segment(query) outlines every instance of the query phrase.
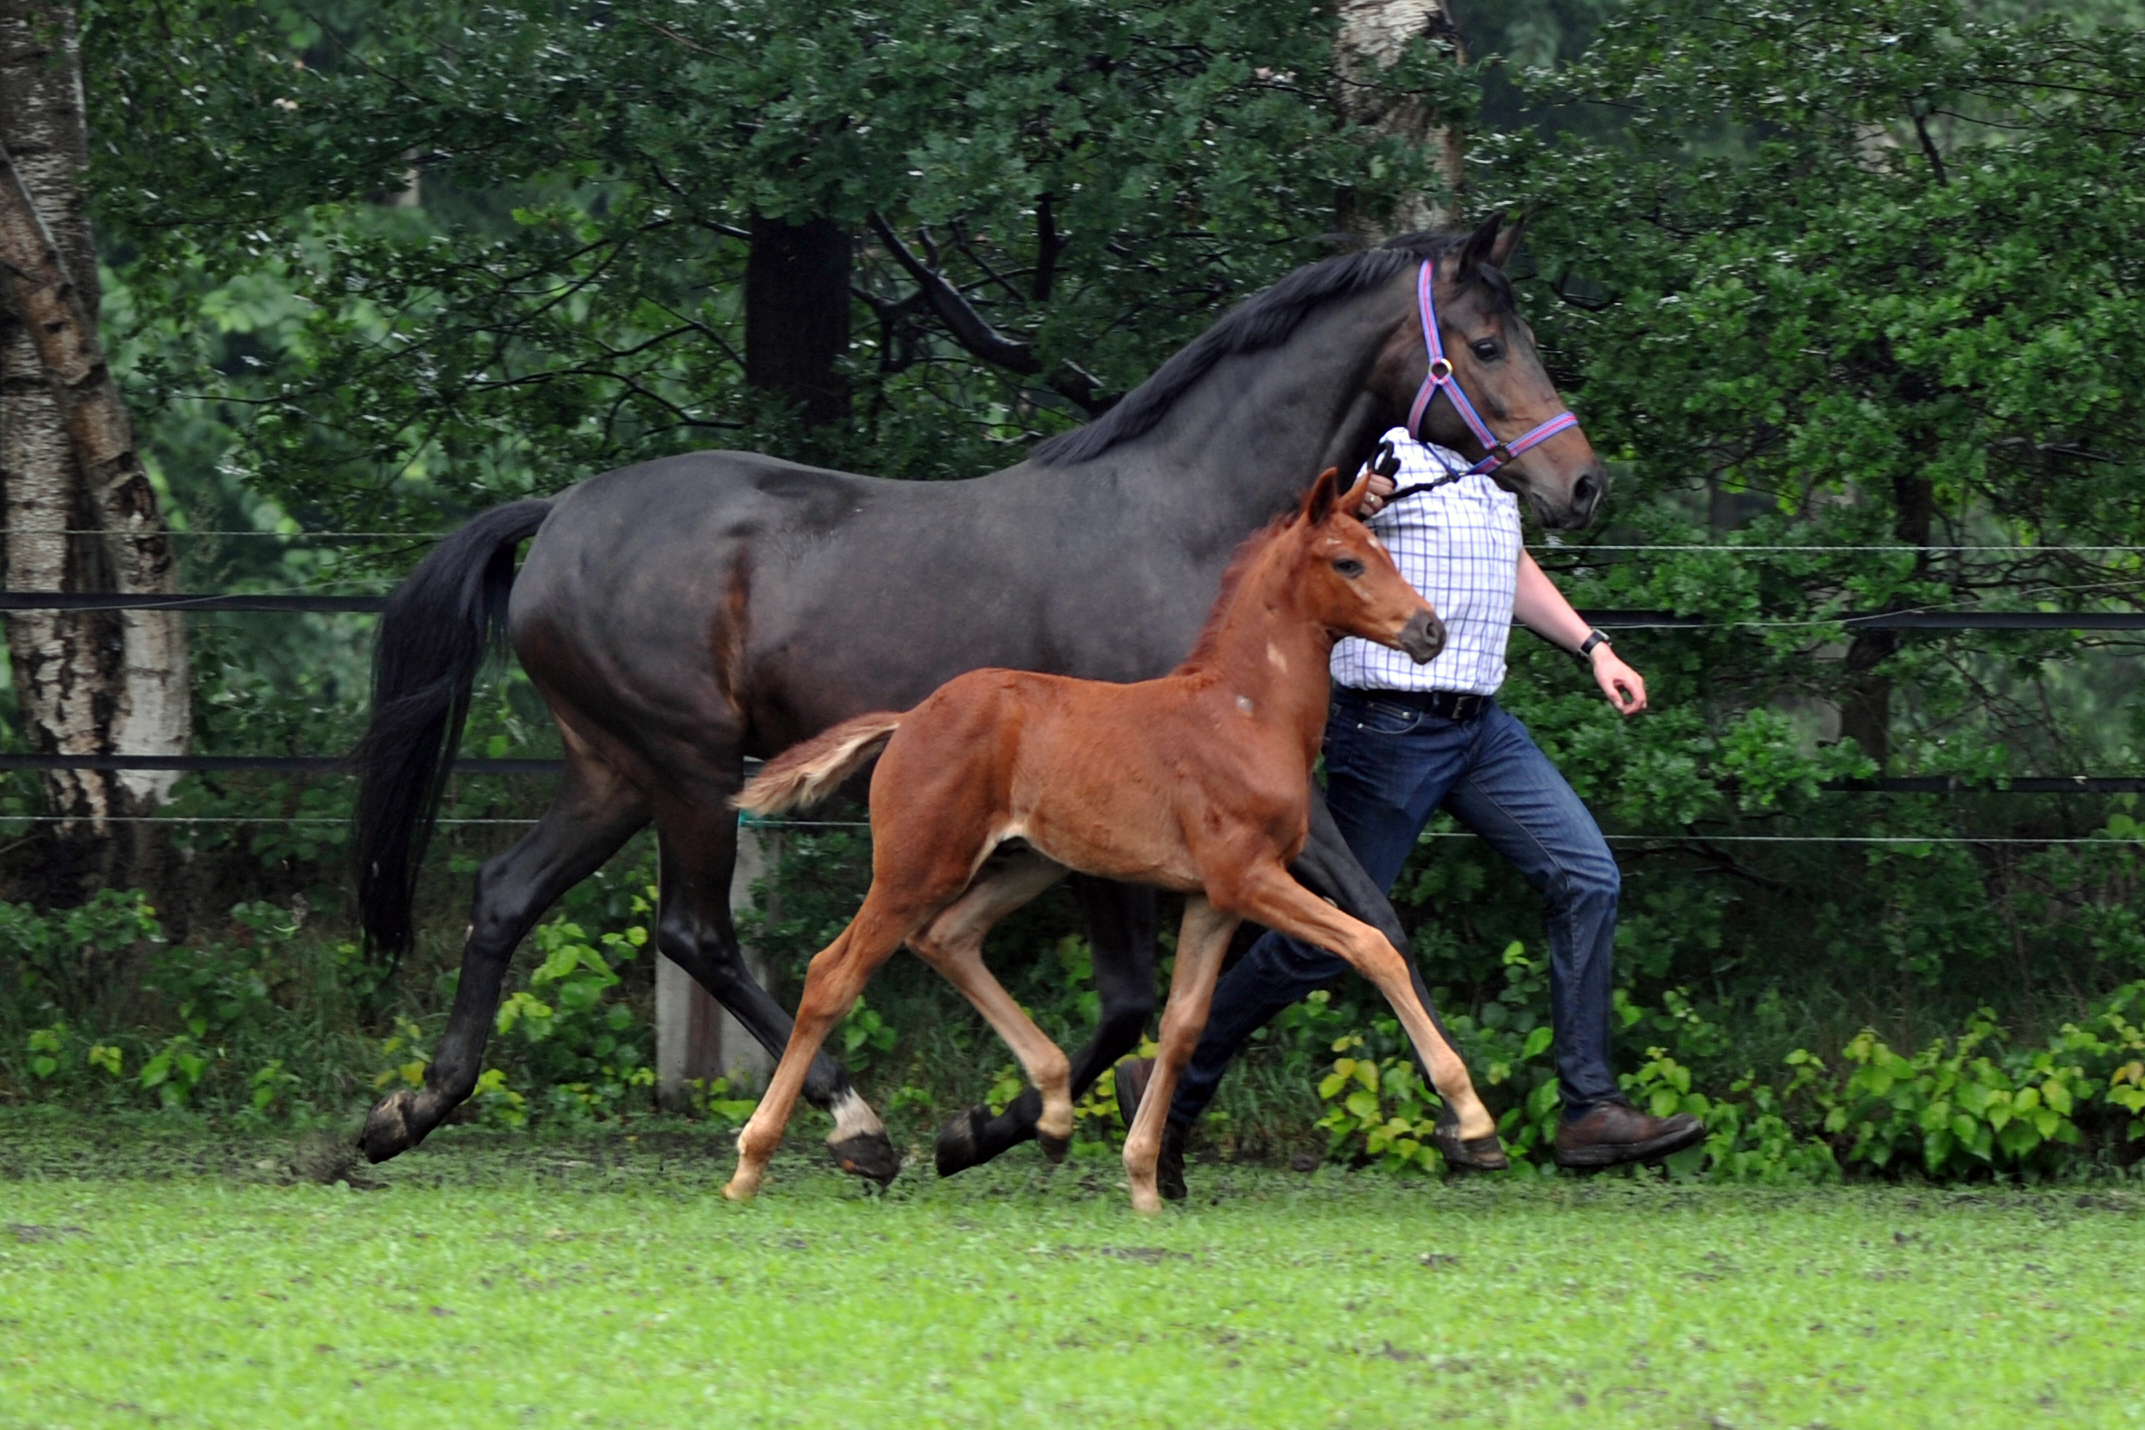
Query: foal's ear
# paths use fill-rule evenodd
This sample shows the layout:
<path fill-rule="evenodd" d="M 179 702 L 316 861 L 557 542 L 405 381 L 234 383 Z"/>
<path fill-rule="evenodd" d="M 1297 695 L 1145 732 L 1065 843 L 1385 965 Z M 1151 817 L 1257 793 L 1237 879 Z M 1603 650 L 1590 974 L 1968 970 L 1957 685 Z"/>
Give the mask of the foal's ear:
<path fill-rule="evenodd" d="M 1457 263 L 1457 276 L 1464 277 L 1486 263 L 1494 264 L 1500 261 L 1497 256 L 1502 214 L 1491 214 L 1462 244 Z"/>
<path fill-rule="evenodd" d="M 1361 505 L 1367 494 L 1373 471 L 1372 467 L 1366 466 L 1360 473 L 1354 484 L 1336 498 L 1336 507 L 1352 516 L 1360 517 Z"/>
<path fill-rule="evenodd" d="M 1330 467 L 1322 472 L 1306 496 L 1303 512 L 1304 520 L 1311 526 L 1320 525 L 1328 519 L 1336 502 L 1338 494 L 1338 467 Z"/>

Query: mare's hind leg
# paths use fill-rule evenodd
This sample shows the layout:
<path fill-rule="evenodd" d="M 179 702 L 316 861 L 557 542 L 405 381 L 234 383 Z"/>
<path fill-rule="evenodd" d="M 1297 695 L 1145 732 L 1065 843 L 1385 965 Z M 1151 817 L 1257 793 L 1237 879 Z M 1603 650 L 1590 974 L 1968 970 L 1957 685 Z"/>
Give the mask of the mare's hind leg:
<path fill-rule="evenodd" d="M 1030 1120 L 1031 1135 L 1039 1135 L 1044 1153 L 1053 1162 L 1061 1160 L 1069 1146 L 1072 1124 L 1070 1065 L 1063 1052 L 1042 1033 L 984 965 L 981 954 L 984 938 L 995 924 L 1065 876 L 1065 868 L 1031 851 L 994 856 L 963 895 L 907 941 L 914 950 L 960 990 L 1014 1052 L 1031 1082 L 1040 1118 Z M 949 1133 L 969 1131 L 974 1114 L 956 1119 L 940 1134 L 936 1154 L 941 1175 L 948 1175 Z M 950 1150 L 955 1158 L 966 1149 L 966 1142 L 956 1137 Z"/>
<path fill-rule="evenodd" d="M 739 948 L 729 911 L 737 836 L 736 814 L 728 805 L 728 792 L 709 790 L 690 803 L 664 807 L 657 816 L 661 850 L 657 939 L 659 950 L 693 977 L 773 1055 L 780 1057 L 792 1040 L 792 1019 L 751 975 Z M 833 1115 L 835 1125 L 826 1142 L 842 1170 L 888 1184 L 900 1171 L 900 1160 L 880 1121 L 833 1059 L 821 1053 L 810 1061 L 801 1089 L 807 1101 Z"/>
<path fill-rule="evenodd" d="M 385 1098 L 372 1110 L 358 1140 L 363 1153 L 375 1164 L 417 1144 L 474 1090 L 511 955 L 522 938 L 558 896 L 601 866 L 650 816 L 639 794 L 616 771 L 568 735 L 566 771 L 556 796 L 535 829 L 480 869 L 459 981 L 448 1023 L 421 1089 L 403 1089 Z"/>
<path fill-rule="evenodd" d="M 791 1035 L 765 1093 L 738 1138 L 739 1164 L 723 1195 L 733 1201 L 750 1201 L 761 1185 L 767 1163 L 781 1139 L 810 1067 L 830 1029 L 850 1010 L 872 974 L 946 900 L 943 893 L 934 901 L 913 896 L 888 897 L 877 880 L 856 917 L 810 964 Z"/>
<path fill-rule="evenodd" d="M 1168 1104 L 1178 1076 L 1190 1058 L 1207 1021 L 1213 990 L 1238 917 L 1216 909 L 1203 894 L 1189 895 L 1180 932 L 1170 993 L 1162 1019 L 1155 1068 L 1123 1150 L 1134 1210 L 1146 1215 L 1161 1210 L 1156 1170 Z"/>
<path fill-rule="evenodd" d="M 1105 1069 L 1136 1048 L 1154 1010 L 1155 893 L 1150 889 L 1075 873 L 1068 885 L 1087 915 L 1095 983 L 1102 1002 L 1096 1032 L 1073 1061 L 1069 1077 L 1071 1097 L 1083 1095 Z M 1036 1087 L 1024 1091 L 995 1117 L 982 1105 L 954 1116 L 938 1132 L 935 1163 L 944 1177 L 987 1161 L 1036 1135 L 1044 1101 Z"/>
<path fill-rule="evenodd" d="M 1459 1122 L 1459 1135 L 1467 1141 L 1495 1135 L 1495 1124 L 1473 1088 L 1468 1070 L 1419 997 L 1410 964 L 1380 931 L 1332 906 L 1303 887 L 1283 868 L 1275 864 L 1248 870 L 1239 879 L 1231 900 L 1246 916 L 1343 957 L 1379 989 L 1400 1018 L 1435 1089 Z"/>

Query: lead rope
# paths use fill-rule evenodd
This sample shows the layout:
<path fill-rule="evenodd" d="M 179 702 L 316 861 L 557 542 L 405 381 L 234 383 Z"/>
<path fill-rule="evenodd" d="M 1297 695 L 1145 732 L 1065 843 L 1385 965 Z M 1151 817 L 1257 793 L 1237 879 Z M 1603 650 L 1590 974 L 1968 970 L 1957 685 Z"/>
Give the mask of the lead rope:
<path fill-rule="evenodd" d="M 1433 491 L 1456 482 L 1470 473 L 1449 468 L 1443 474 L 1431 480 L 1399 487 L 1384 498 L 1380 510 L 1388 509 L 1403 498 Z M 1382 441 L 1376 453 L 1365 469 L 1390 479 L 1397 475 L 1402 462 L 1392 442 Z"/>

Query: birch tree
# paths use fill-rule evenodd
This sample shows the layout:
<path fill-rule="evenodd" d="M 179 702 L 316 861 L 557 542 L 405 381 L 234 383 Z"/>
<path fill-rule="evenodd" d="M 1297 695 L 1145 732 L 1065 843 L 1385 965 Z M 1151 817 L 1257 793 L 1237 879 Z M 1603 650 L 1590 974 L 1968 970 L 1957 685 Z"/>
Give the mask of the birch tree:
<path fill-rule="evenodd" d="M 0 0 L 0 481 L 6 512 L 6 586 L 15 591 L 163 594 L 177 589 L 168 531 L 97 337 L 98 267 L 83 198 L 87 139 L 73 11 L 41 0 Z M 40 753 L 174 755 L 187 747 L 191 718 L 184 628 L 176 612 L 32 612 L 11 613 L 7 623 L 10 659 L 26 737 Z M 169 774 L 54 770 L 45 779 L 50 810 L 59 817 L 49 883 L 56 898 L 83 882 L 126 881 L 146 873 L 152 847 L 144 830 L 116 830 L 110 820 L 143 812 L 161 801 L 173 778 Z"/>
<path fill-rule="evenodd" d="M 1424 153 L 1432 162 L 1440 189 L 1416 189 L 1402 196 L 1384 224 L 1343 196 L 1341 223 L 1372 243 L 1392 234 L 1442 227 L 1457 221 L 1456 200 L 1464 188 L 1465 131 L 1448 91 L 1411 84 L 1405 71 L 1395 74 L 1417 41 L 1456 75 L 1469 61 L 1464 40 L 1443 0 L 1338 0 L 1334 61 L 1337 104 L 1345 120 Z"/>

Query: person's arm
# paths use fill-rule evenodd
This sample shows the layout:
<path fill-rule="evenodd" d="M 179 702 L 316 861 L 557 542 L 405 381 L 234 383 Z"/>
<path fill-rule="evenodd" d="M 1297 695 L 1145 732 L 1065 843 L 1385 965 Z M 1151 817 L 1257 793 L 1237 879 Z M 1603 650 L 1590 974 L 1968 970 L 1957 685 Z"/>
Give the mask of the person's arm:
<path fill-rule="evenodd" d="M 1567 651 L 1576 651 L 1592 630 L 1530 556 L 1522 550 L 1518 562 L 1514 616 L 1522 624 Z M 1616 655 L 1606 641 L 1596 644 L 1589 656 L 1591 672 L 1612 705 L 1626 717 L 1648 708 L 1644 680 Z"/>

